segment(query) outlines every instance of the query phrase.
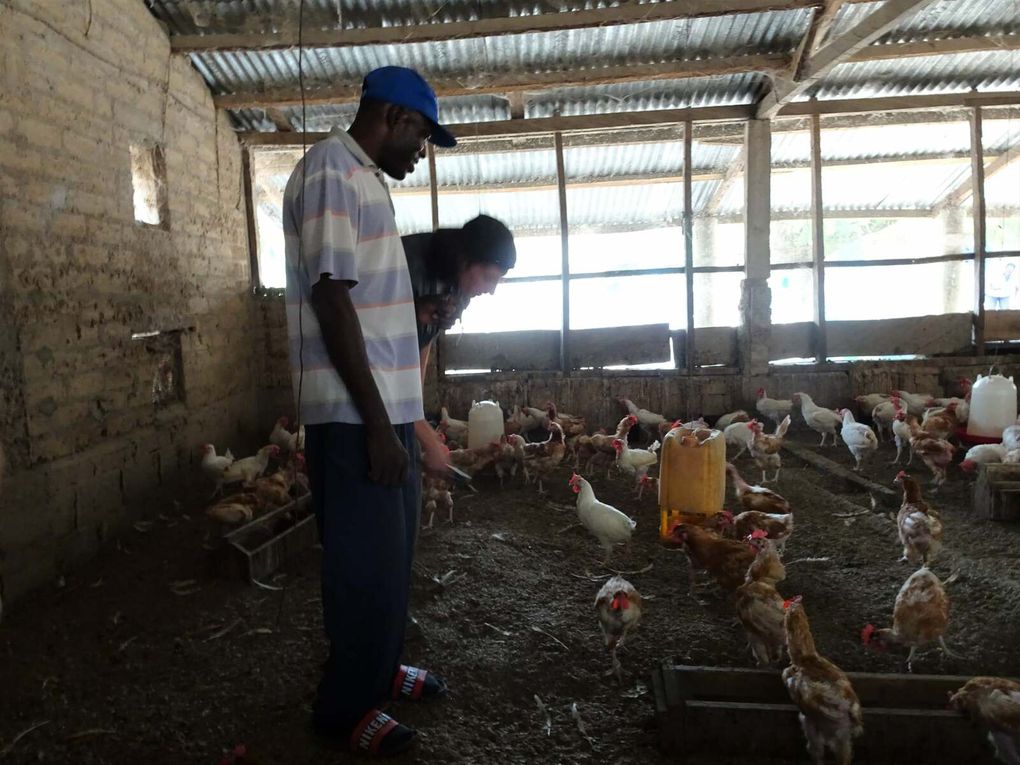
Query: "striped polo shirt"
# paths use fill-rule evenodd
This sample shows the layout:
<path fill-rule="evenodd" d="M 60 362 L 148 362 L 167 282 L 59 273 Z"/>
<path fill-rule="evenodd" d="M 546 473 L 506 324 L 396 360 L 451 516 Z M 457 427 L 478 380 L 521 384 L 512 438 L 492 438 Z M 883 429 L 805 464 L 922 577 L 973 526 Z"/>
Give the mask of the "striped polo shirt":
<path fill-rule="evenodd" d="M 303 375 L 300 418 L 305 425 L 334 422 L 361 423 L 362 419 L 327 352 L 316 317 L 310 303 L 312 285 L 324 276 L 353 283 L 350 293 L 364 336 L 369 365 L 392 424 L 401 424 L 423 419 L 420 362 L 411 282 L 388 191 L 381 171 L 347 132 L 335 127 L 327 138 L 311 147 L 289 178 L 283 201 L 283 223 L 286 245 L 286 299 L 290 356 L 295 396 L 299 385 L 300 313 L 303 336 Z"/>

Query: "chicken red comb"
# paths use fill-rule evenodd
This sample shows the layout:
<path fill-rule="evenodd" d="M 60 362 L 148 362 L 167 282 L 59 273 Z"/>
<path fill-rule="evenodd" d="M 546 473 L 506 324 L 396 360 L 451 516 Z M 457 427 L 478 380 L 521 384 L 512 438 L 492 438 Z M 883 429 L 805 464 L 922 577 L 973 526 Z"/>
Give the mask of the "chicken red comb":
<path fill-rule="evenodd" d="M 624 445 L 622 439 L 613 439 L 612 444 L 613 448 L 620 448 Z"/>
<path fill-rule="evenodd" d="M 680 427 L 683 423 L 682 419 L 677 419 L 672 423 L 671 427 L 674 428 Z"/>
<path fill-rule="evenodd" d="M 907 475 L 904 470 L 900 470 L 895 477 L 898 481 L 907 477 Z"/>
<path fill-rule="evenodd" d="M 796 604 L 800 604 L 802 600 L 802 595 L 798 595 L 791 598 L 783 601 L 783 606 L 784 610 L 788 610 L 790 606 Z"/>
<path fill-rule="evenodd" d="M 875 630 L 874 625 L 869 623 L 862 629 L 861 634 L 861 640 L 864 645 L 868 645 Z"/>
<path fill-rule="evenodd" d="M 734 516 L 732 512 L 724 509 L 721 513 L 729 522 L 733 522 Z"/>
<path fill-rule="evenodd" d="M 568 482 L 568 484 L 571 484 L 578 480 L 582 479 L 581 478 L 576 472 L 574 472 Z"/>
<path fill-rule="evenodd" d="M 625 593 L 621 593 L 613 597 L 610 605 L 613 610 L 626 610 L 630 605 L 628 597 Z"/>
<path fill-rule="evenodd" d="M 638 419 L 636 415 L 630 414 L 632 415 L 628 415 L 627 420 L 632 424 L 637 423 Z"/>
<path fill-rule="evenodd" d="M 767 538 L 767 532 L 761 529 L 756 529 L 749 535 L 751 539 L 760 539 Z"/>

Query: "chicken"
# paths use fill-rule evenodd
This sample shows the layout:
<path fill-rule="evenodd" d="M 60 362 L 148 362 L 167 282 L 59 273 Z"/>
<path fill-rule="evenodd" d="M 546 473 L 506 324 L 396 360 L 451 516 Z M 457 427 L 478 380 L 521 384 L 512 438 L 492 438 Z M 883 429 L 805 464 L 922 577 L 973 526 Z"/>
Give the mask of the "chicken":
<path fill-rule="evenodd" d="M 270 510 L 282 507 L 292 501 L 290 491 L 293 481 L 285 470 L 280 470 L 272 475 L 256 479 L 254 483 L 254 491 L 259 500 L 261 509 Z"/>
<path fill-rule="evenodd" d="M 473 449 L 457 449 L 449 451 L 449 463 L 472 477 L 494 462 L 500 452 L 500 445 L 498 441 Z"/>
<path fill-rule="evenodd" d="M 667 425 L 672 422 L 662 415 L 636 406 L 630 399 L 625 396 L 621 395 L 617 397 L 617 401 L 625 407 L 629 414 L 636 417 L 641 428 L 645 430 L 648 434 L 650 439 L 654 439 L 657 434 L 660 434 L 660 426 Z"/>
<path fill-rule="evenodd" d="M 907 415 L 905 410 L 901 410 L 896 413 L 895 418 L 892 423 L 892 430 L 897 451 L 896 458 L 891 464 L 899 464 L 904 447 L 908 448 L 909 456 L 907 463 L 908 467 L 912 462 L 914 456 L 912 447 L 910 445 L 911 431 L 909 426 L 906 421 Z"/>
<path fill-rule="evenodd" d="M 250 484 L 263 474 L 268 466 L 270 458 L 277 458 L 280 453 L 280 448 L 272 444 L 263 447 L 253 456 L 237 460 L 224 470 L 223 477 L 223 482 L 227 484 L 242 482 L 246 484 Z"/>
<path fill-rule="evenodd" d="M 451 448 L 465 446 L 468 440 L 468 422 L 451 418 L 445 406 L 441 408 L 441 415 L 437 431 L 445 434 L 447 438 L 447 442 Z"/>
<path fill-rule="evenodd" d="M 939 486 L 945 481 L 947 469 L 957 448 L 947 441 L 933 437 L 922 429 L 913 415 L 907 415 L 905 419 L 906 426 L 911 434 L 909 444 L 913 454 L 918 455 L 933 474 L 935 487 Z"/>
<path fill-rule="evenodd" d="M 576 506 L 580 523 L 597 539 L 605 554 L 604 563 L 609 561 L 614 545 L 629 542 L 636 525 L 635 521 L 617 509 L 597 499 L 589 482 L 575 473 L 567 483 L 577 496 Z"/>
<path fill-rule="evenodd" d="M 931 435 L 937 438 L 947 439 L 955 433 L 960 424 L 956 414 L 957 406 L 954 402 L 942 409 L 930 409 L 926 411 L 922 420 L 922 428 Z"/>
<path fill-rule="evenodd" d="M 733 483 L 735 495 L 744 509 L 750 511 L 757 511 L 774 514 L 786 514 L 790 512 L 790 503 L 777 493 L 765 487 L 749 485 L 741 476 L 736 467 L 731 463 L 727 463 L 726 470 Z"/>
<path fill-rule="evenodd" d="M 513 410 L 510 416 L 507 420 L 507 434 L 516 433 L 525 433 L 543 426 L 544 420 L 544 413 L 537 409 L 525 408 L 515 405 Z"/>
<path fill-rule="evenodd" d="M 757 466 L 762 472 L 762 484 L 767 483 L 766 472 L 769 468 L 775 471 L 772 481 L 778 481 L 781 464 L 780 452 L 785 435 L 790 425 L 791 419 L 789 414 L 778 425 L 773 435 L 764 435 L 762 425 L 753 421 L 747 425 L 753 430 L 753 436 L 749 448 L 751 455 Z"/>
<path fill-rule="evenodd" d="M 871 417 L 876 429 L 879 439 L 885 439 L 892 438 L 892 426 L 898 412 L 903 411 L 903 404 L 900 398 L 894 396 L 889 400 L 878 404 L 871 412 Z"/>
<path fill-rule="evenodd" d="M 768 538 L 767 533 L 763 530 L 759 529 L 746 536 L 744 540 L 754 552 L 755 556 L 746 573 L 745 579 L 752 581 L 759 581 L 774 585 L 785 579 L 785 568 L 774 542 Z"/>
<path fill-rule="evenodd" d="M 979 465 L 986 464 L 993 464 L 1003 462 L 1008 451 L 1007 447 L 1002 444 L 981 444 L 970 448 L 966 453 L 964 459 L 960 464 L 960 469 L 968 474 L 973 474 L 977 469 Z"/>
<path fill-rule="evenodd" d="M 616 451 L 613 445 L 613 439 L 627 441 L 630 431 L 638 422 L 636 415 L 626 415 L 619 421 L 615 433 L 610 436 L 601 430 L 590 436 L 582 437 L 577 444 L 583 456 L 587 456 L 588 461 L 585 467 L 585 472 L 590 472 L 594 461 L 600 454 L 605 455 L 615 461 Z"/>
<path fill-rule="evenodd" d="M 717 430 L 724 431 L 730 424 L 741 422 L 747 422 L 751 419 L 748 413 L 744 410 L 736 410 L 736 411 L 725 414 L 718 418 L 713 427 Z"/>
<path fill-rule="evenodd" d="M 793 405 L 792 401 L 788 400 L 772 399 L 767 397 L 765 388 L 763 387 L 757 390 L 756 410 L 761 414 L 774 422 L 778 424 L 791 414 Z"/>
<path fill-rule="evenodd" d="M 902 486 L 903 500 L 897 518 L 899 539 L 903 547 L 902 561 L 928 566 L 936 557 L 942 545 L 943 527 L 939 515 L 924 502 L 919 485 L 916 480 L 901 470 L 897 475 L 894 483 Z"/>
<path fill-rule="evenodd" d="M 289 453 L 295 453 L 304 450 L 305 433 L 304 426 L 301 425 L 296 433 L 290 433 L 288 429 L 289 423 L 289 418 L 285 416 L 281 416 L 277 421 L 269 437 L 269 443 L 278 446 L 282 452 Z"/>
<path fill-rule="evenodd" d="M 658 462 L 657 448 L 660 442 L 655 441 L 649 449 L 630 449 L 624 439 L 614 439 L 612 443 L 617 455 L 616 464 L 620 469 L 634 477 L 636 486 L 640 483 L 641 479 L 647 474 L 648 470 Z"/>
<path fill-rule="evenodd" d="M 793 532 L 794 522 L 792 513 L 782 514 L 767 513 L 755 510 L 745 511 L 735 516 L 727 509 L 715 514 L 710 521 L 711 527 L 723 536 L 733 539 L 743 539 L 755 531 L 761 530 L 774 542 L 781 553 L 784 549 L 786 542 Z"/>
<path fill-rule="evenodd" d="M 989 740 L 998 759 L 1007 765 L 1020 765 L 1020 683 L 1009 679 L 979 676 L 971 679 L 950 696 L 950 707 L 974 721 L 987 730 Z"/>
<path fill-rule="evenodd" d="M 546 413 L 549 422 L 558 424 L 562 428 L 564 437 L 569 438 L 576 436 L 583 435 L 586 431 L 586 422 L 585 418 L 558 412 L 555 404 L 551 401 L 546 404 Z"/>
<path fill-rule="evenodd" d="M 1015 424 L 1007 427 L 1003 430 L 1002 439 L 1002 443 L 1008 451 L 1012 451 L 1016 449 L 1020 449 L 1020 420 Z"/>
<path fill-rule="evenodd" d="M 859 405 L 859 412 L 863 415 L 868 415 L 872 413 L 875 408 L 881 404 L 890 400 L 891 396 L 887 394 L 872 393 L 855 396 L 854 401 Z"/>
<path fill-rule="evenodd" d="M 745 582 L 747 571 L 757 554 L 745 542 L 723 538 L 711 531 L 695 525 L 676 524 L 671 530 L 670 541 L 684 549 L 689 563 L 689 594 L 695 597 L 695 568 L 707 570 L 721 588 L 727 592 L 733 592 Z"/>
<path fill-rule="evenodd" d="M 260 500 L 253 492 L 242 492 L 223 499 L 206 509 L 207 517 L 223 526 L 237 525 L 252 519 L 255 511 L 260 508 Z"/>
<path fill-rule="evenodd" d="M 843 420 L 838 413 L 832 410 L 816 405 L 808 394 L 801 392 L 793 393 L 793 401 L 800 404 L 803 418 L 810 428 L 821 435 L 821 441 L 819 445 L 824 447 L 827 435 L 832 435 L 832 445 L 836 446 L 836 431 Z"/>
<path fill-rule="evenodd" d="M 725 428 L 723 432 L 727 448 L 734 446 L 739 448 L 739 451 L 730 459 L 735 460 L 745 451 L 749 449 L 752 440 L 754 436 L 754 425 L 758 425 L 757 420 L 752 420 L 748 422 L 741 421 L 732 423 Z"/>
<path fill-rule="evenodd" d="M 860 471 L 863 460 L 878 448 L 878 439 L 871 427 L 862 423 L 856 423 L 850 410 L 846 408 L 843 412 L 843 423 L 840 433 L 843 440 L 855 460 L 854 471 Z"/>
<path fill-rule="evenodd" d="M 617 654 L 617 649 L 623 646 L 627 635 L 639 625 L 641 619 L 643 605 L 641 595 L 633 585 L 621 576 L 613 576 L 601 587 L 596 596 L 595 605 L 606 644 L 611 653 L 611 670 L 606 674 L 614 674 L 621 680 L 621 667 Z"/>
<path fill-rule="evenodd" d="M 512 434 L 505 436 L 507 448 L 501 448 L 500 455 L 496 461 L 496 471 L 502 487 L 503 483 L 503 474 L 501 470 L 505 471 L 509 469 L 510 476 L 515 477 L 519 469 L 526 484 L 529 479 L 528 473 L 525 463 L 525 440 L 520 434 Z"/>
<path fill-rule="evenodd" d="M 423 479 L 423 514 L 428 513 L 428 523 L 424 528 L 432 528 L 437 508 L 445 508 L 448 514 L 447 521 L 453 524 L 453 510 L 454 504 L 450 485 L 446 480 L 426 474 Z"/>
<path fill-rule="evenodd" d="M 1004 464 L 1020 464 L 1020 447 L 1007 452 L 1002 460 Z"/>
<path fill-rule="evenodd" d="M 912 673 L 912 662 L 919 648 L 937 642 L 945 655 L 955 656 L 946 646 L 943 635 L 948 625 L 949 609 L 949 600 L 941 581 L 926 567 L 921 567 L 909 577 L 900 590 L 895 601 L 892 628 L 877 629 L 870 623 L 862 629 L 861 638 L 864 645 L 879 651 L 885 650 L 890 646 L 910 646 L 907 662 L 907 671 Z"/>
<path fill-rule="evenodd" d="M 217 456 L 214 445 L 205 443 L 202 447 L 203 456 L 201 462 L 201 468 L 203 472 L 214 484 L 215 488 L 212 496 L 214 497 L 221 492 L 224 481 L 224 472 L 236 461 L 228 448 L 223 456 Z"/>
<path fill-rule="evenodd" d="M 549 438 L 543 442 L 524 444 L 525 464 L 537 476 L 539 493 L 544 494 L 543 481 L 549 478 L 550 474 L 562 461 L 566 452 L 566 447 L 563 430 L 558 423 L 552 421 L 549 425 L 550 433 Z"/>
<path fill-rule="evenodd" d="M 894 397 L 899 397 L 904 405 L 907 407 L 908 413 L 918 417 L 922 416 L 925 409 L 933 397 L 929 394 L 915 394 L 907 391 L 899 390 L 892 390 L 891 393 Z"/>
<path fill-rule="evenodd" d="M 637 499 L 640 500 L 647 489 L 651 496 L 657 503 L 658 499 L 658 490 L 659 482 L 658 478 L 646 475 L 640 479 L 637 495 Z"/>
<path fill-rule="evenodd" d="M 782 658 L 786 643 L 784 620 L 783 599 L 774 586 L 761 581 L 749 580 L 735 590 L 735 606 L 738 618 L 745 630 L 752 653 L 758 666 L 772 665 L 779 662 Z"/>
<path fill-rule="evenodd" d="M 826 749 L 832 750 L 838 765 L 851 765 L 852 758 L 853 739 L 863 733 L 861 705 L 846 674 L 837 666 L 817 652 L 806 614 L 798 597 L 786 602 L 785 631 L 791 664 L 782 673 L 783 682 L 794 704 L 798 707 L 801 726 L 807 740 L 807 749 L 815 765 L 824 764 Z"/>

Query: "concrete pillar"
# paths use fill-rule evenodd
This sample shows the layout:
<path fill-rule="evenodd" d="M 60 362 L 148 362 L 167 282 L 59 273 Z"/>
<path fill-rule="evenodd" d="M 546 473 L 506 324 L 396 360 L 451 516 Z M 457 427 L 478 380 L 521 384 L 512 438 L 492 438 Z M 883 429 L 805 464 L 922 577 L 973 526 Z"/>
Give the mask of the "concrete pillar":
<path fill-rule="evenodd" d="M 943 254 L 955 254 L 973 251 L 973 229 L 965 219 L 965 211 L 958 207 L 946 207 L 939 210 L 937 218 L 943 232 Z M 946 312 L 955 311 L 960 289 L 960 271 L 963 264 L 958 262 L 944 263 L 943 287 Z"/>
<path fill-rule="evenodd" d="M 765 120 L 748 120 L 745 132 L 746 171 L 745 178 L 745 277 L 741 285 L 741 325 L 738 335 L 740 364 L 745 378 L 745 389 L 752 387 L 747 378 L 763 376 L 768 373 L 769 349 L 771 322 L 771 294 L 767 283 L 770 273 L 770 186 L 771 138 L 770 123 Z"/>
<path fill-rule="evenodd" d="M 705 266 L 716 265 L 715 251 L 715 234 L 717 223 L 715 219 L 710 217 L 698 217 L 694 219 L 693 228 L 694 263 L 698 266 Z M 696 286 L 695 315 L 695 321 L 697 326 L 716 326 L 718 313 L 715 303 L 716 300 L 724 300 L 725 296 L 715 291 L 698 290 Z M 704 280 L 696 277 L 695 282 L 704 284 Z"/>

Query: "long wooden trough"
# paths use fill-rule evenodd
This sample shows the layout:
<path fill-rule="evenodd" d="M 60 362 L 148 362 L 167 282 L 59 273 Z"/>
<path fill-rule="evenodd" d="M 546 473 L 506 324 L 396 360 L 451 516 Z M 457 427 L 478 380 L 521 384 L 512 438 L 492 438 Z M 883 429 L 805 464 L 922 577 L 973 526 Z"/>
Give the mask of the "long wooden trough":
<path fill-rule="evenodd" d="M 791 704 L 779 671 L 687 666 L 667 663 L 655 670 L 652 678 L 661 749 L 681 762 L 712 755 L 714 762 L 743 762 L 749 759 L 776 759 L 786 762 L 809 762 L 796 708 Z M 864 708 L 864 734 L 855 741 L 854 762 L 896 765 L 951 763 L 955 765 L 992 765 L 995 761 L 982 731 L 947 707 L 948 694 L 963 685 L 969 678 L 951 676 L 847 673 Z"/>
<path fill-rule="evenodd" d="M 310 508 L 310 494 L 305 494 L 289 503 L 255 519 L 229 533 L 224 539 L 228 573 L 241 576 L 249 581 L 263 581 L 293 555 L 309 548 L 315 543 L 317 536 L 315 517 Z"/>

